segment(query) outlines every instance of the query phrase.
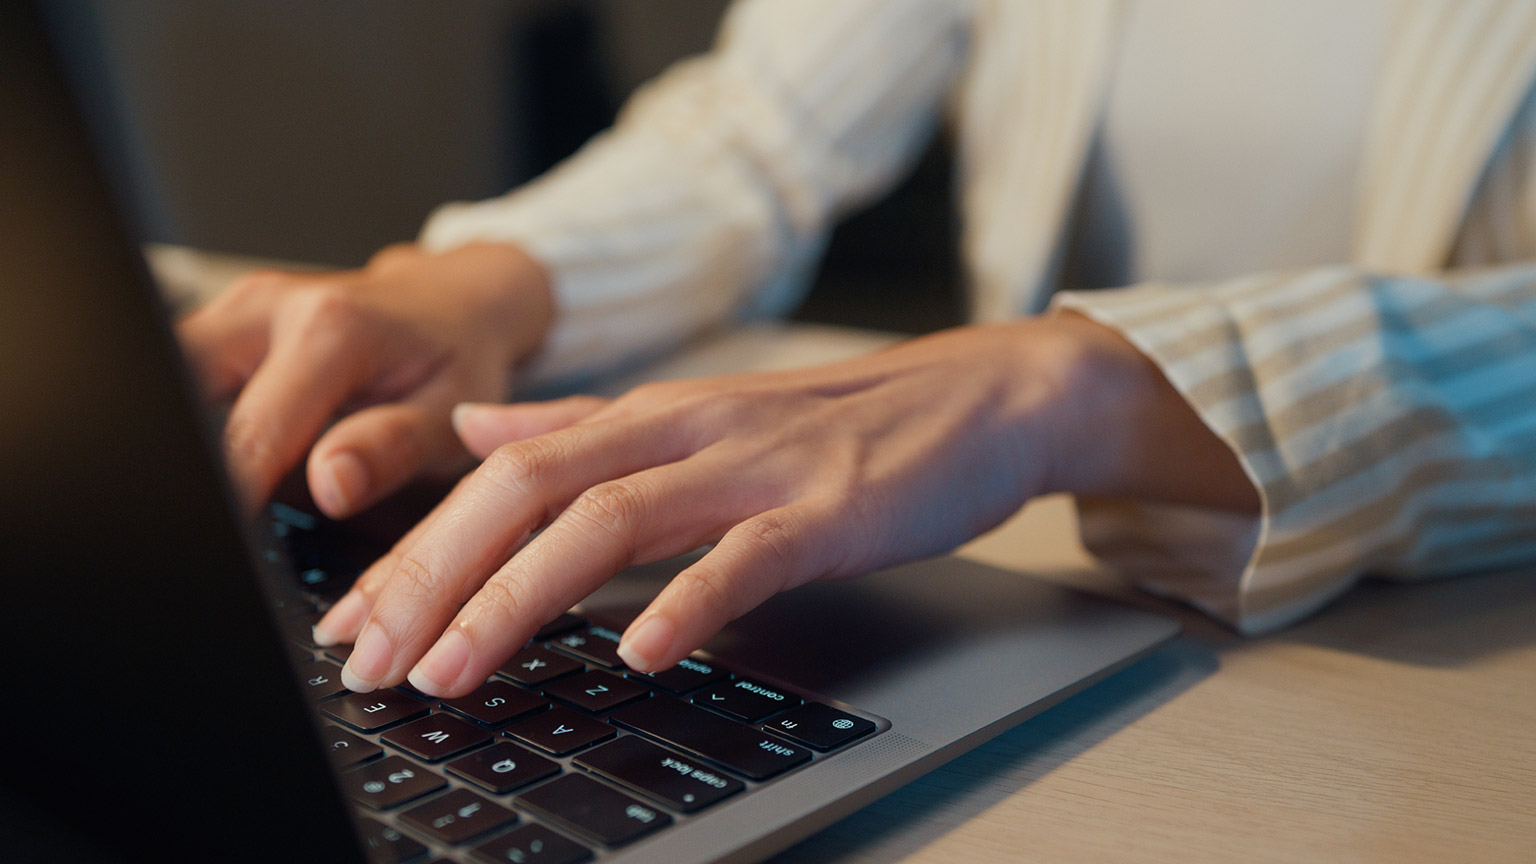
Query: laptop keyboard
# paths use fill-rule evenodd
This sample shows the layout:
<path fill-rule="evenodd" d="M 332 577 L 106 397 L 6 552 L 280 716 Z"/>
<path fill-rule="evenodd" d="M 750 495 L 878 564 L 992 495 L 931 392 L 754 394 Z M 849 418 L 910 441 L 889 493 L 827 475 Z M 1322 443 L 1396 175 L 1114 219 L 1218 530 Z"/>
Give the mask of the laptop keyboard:
<path fill-rule="evenodd" d="M 727 669 L 701 653 L 653 676 L 628 671 L 616 655 L 619 633 L 569 613 L 550 623 L 479 689 L 459 699 L 436 700 L 405 686 L 363 694 L 348 692 L 338 681 L 349 646 L 322 648 L 311 641 L 310 629 L 327 600 L 315 588 L 341 589 L 333 567 L 300 569 L 307 599 L 285 598 L 279 602 L 282 627 L 295 648 L 300 681 L 322 717 L 322 734 L 346 795 L 359 807 L 362 840 L 373 862 L 428 862 L 440 858 L 520 864 L 555 864 L 591 860 L 687 820 L 872 737 L 886 722 L 756 679 L 743 669 Z M 308 526 L 290 511 L 281 516 L 282 534 L 312 542 Z"/>

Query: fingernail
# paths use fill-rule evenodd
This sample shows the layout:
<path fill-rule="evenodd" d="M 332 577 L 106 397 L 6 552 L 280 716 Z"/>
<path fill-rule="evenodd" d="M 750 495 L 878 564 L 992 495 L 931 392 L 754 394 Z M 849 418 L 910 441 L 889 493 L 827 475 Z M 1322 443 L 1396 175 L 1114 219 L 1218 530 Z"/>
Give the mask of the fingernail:
<path fill-rule="evenodd" d="M 451 423 L 456 433 L 462 434 L 465 423 L 472 423 L 491 406 L 481 403 L 463 402 L 454 406 L 451 413 Z"/>
<path fill-rule="evenodd" d="M 315 644 L 325 647 L 333 645 L 342 640 L 343 634 L 356 633 L 366 616 L 369 606 L 363 595 L 356 591 L 350 591 L 327 612 L 313 627 L 313 637 Z"/>
<path fill-rule="evenodd" d="M 617 652 L 625 664 L 638 671 L 657 671 L 656 664 L 671 648 L 675 635 L 675 627 L 668 617 L 654 613 L 630 627 L 623 636 Z"/>
<path fill-rule="evenodd" d="M 448 630 L 408 674 L 408 679 L 412 686 L 429 695 L 442 695 L 457 681 L 469 659 L 470 647 L 467 639 L 458 627 L 453 627 Z"/>
<path fill-rule="evenodd" d="M 317 478 L 318 482 L 317 488 L 313 490 L 319 504 L 329 513 L 336 515 L 351 513 L 367 493 L 369 479 L 366 466 L 356 454 L 349 452 L 340 452 L 321 463 Z"/>
<path fill-rule="evenodd" d="M 358 639 L 350 656 L 341 673 L 342 683 L 355 692 L 368 692 L 377 688 L 380 681 L 388 671 L 392 651 L 387 638 L 381 627 L 375 626 L 366 627 Z"/>

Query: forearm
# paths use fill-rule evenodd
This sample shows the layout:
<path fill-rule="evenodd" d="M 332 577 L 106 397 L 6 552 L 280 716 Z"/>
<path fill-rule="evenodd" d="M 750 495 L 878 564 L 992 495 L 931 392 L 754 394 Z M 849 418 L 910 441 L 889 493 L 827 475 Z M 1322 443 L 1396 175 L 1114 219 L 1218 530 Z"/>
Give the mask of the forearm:
<path fill-rule="evenodd" d="M 446 204 L 426 224 L 420 241 L 436 251 L 479 239 L 517 243 L 549 268 L 562 315 L 532 373 L 549 379 L 605 370 L 676 343 L 733 317 L 786 313 L 800 297 L 833 218 L 892 184 L 936 125 L 939 104 L 960 67 L 968 5 L 954 0 L 904 0 L 900 2 L 773 0 L 736 4 L 711 55 L 682 63 L 635 95 L 615 126 L 548 174 L 509 195 L 483 202 Z"/>

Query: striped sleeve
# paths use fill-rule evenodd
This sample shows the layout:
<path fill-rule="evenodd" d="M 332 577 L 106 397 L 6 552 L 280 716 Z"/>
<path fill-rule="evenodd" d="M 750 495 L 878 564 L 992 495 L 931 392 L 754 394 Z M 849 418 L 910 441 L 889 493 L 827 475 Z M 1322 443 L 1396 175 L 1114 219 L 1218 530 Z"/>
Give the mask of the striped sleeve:
<path fill-rule="evenodd" d="M 1256 519 L 1130 502 L 1080 501 L 1085 545 L 1153 591 L 1177 596 L 1252 634 L 1283 626 L 1329 602 L 1364 575 L 1415 580 L 1536 562 L 1536 263 L 1450 275 L 1442 280 L 1375 277 L 1344 268 L 1255 277 L 1199 287 L 1154 284 L 1108 292 L 1064 294 L 1056 302 L 1116 329 L 1154 361 L 1213 431 L 1232 448 L 1261 494 L 1262 512 Z"/>
<path fill-rule="evenodd" d="M 552 276 L 558 311 L 556 325 L 531 377 L 554 378 L 617 368 L 624 360 L 656 352 L 728 318 L 786 313 L 798 299 L 831 222 L 841 211 L 882 193 L 917 156 L 938 121 L 942 101 L 964 63 L 968 4 L 956 0 L 758 0 L 733 6 L 713 53 L 678 65 L 632 97 L 615 126 L 544 177 L 499 199 L 443 205 L 427 222 L 420 239 L 427 248 L 443 249 L 474 241 L 516 242 L 544 265 Z"/>

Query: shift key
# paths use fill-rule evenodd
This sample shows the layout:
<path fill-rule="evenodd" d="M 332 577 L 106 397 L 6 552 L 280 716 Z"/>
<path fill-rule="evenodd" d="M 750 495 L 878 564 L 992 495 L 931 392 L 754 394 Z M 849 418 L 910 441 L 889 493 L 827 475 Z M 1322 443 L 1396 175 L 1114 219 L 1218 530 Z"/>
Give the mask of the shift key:
<path fill-rule="evenodd" d="M 621 709 L 609 717 L 613 722 L 658 739 L 680 749 L 721 765 L 752 780 L 766 780 L 811 759 L 811 751 L 737 723 L 698 707 L 664 696 L 659 696 Z"/>

